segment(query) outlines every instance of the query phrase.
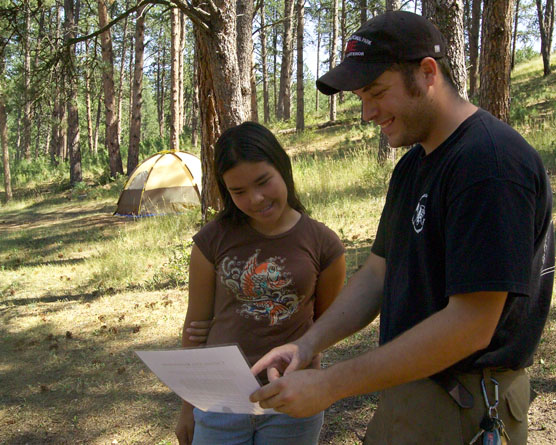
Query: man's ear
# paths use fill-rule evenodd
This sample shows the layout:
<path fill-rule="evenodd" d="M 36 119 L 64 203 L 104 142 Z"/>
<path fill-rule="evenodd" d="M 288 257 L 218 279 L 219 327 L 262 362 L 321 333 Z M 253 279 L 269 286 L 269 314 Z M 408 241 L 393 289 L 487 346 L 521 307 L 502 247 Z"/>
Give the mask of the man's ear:
<path fill-rule="evenodd" d="M 439 69 L 438 65 L 435 59 L 431 57 L 427 57 L 422 59 L 420 63 L 420 70 L 427 86 L 431 86 L 437 81 Z"/>

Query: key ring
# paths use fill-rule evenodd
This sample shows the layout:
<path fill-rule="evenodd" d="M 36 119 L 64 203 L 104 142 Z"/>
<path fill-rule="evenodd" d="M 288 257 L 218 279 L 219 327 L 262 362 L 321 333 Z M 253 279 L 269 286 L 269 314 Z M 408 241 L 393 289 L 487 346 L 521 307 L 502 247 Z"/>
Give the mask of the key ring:
<path fill-rule="evenodd" d="M 490 405 L 490 403 L 486 389 L 486 386 L 484 378 L 481 379 L 481 384 L 484 401 L 489 413 L 489 417 L 493 418 L 497 418 L 497 408 L 499 401 L 499 384 L 497 380 L 493 378 L 489 378 L 494 385 L 494 403 Z"/>

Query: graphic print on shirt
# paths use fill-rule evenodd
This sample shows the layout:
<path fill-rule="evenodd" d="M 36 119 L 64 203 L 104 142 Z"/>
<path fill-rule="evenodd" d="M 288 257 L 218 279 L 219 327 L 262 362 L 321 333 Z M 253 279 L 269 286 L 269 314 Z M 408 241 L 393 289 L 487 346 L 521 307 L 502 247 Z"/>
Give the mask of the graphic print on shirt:
<path fill-rule="evenodd" d="M 247 318 L 252 317 L 257 320 L 268 318 L 270 326 L 278 324 L 283 320 L 290 318 L 297 310 L 303 297 L 295 294 L 293 290 L 290 274 L 284 270 L 285 259 L 281 257 L 271 257 L 258 264 L 258 257 L 261 249 L 257 249 L 255 253 L 246 261 L 241 261 L 236 258 L 225 257 L 221 264 L 221 281 L 238 301 L 244 302 L 238 312 Z"/>
<path fill-rule="evenodd" d="M 413 227 L 416 233 L 420 233 L 424 227 L 425 219 L 426 202 L 427 200 L 428 194 L 423 194 L 419 200 L 419 201 L 413 215 L 412 220 Z"/>

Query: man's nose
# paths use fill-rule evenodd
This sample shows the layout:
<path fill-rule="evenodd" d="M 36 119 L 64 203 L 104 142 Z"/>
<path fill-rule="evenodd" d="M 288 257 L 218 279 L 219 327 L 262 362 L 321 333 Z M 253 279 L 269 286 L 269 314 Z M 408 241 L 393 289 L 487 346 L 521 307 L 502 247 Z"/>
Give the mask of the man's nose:
<path fill-rule="evenodd" d="M 364 100 L 362 103 L 362 109 L 363 107 L 362 116 L 363 121 L 368 122 L 372 121 L 376 116 L 377 114 L 377 109 L 376 104 L 372 101 L 368 100 Z"/>

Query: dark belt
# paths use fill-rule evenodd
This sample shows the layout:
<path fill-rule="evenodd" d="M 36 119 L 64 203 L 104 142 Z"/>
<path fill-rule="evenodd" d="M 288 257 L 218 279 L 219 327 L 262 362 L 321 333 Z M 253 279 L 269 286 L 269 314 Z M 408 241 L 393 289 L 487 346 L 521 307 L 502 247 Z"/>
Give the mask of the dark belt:
<path fill-rule="evenodd" d="M 462 384 L 458 380 L 450 371 L 444 371 L 429 377 L 432 380 L 444 389 L 461 408 L 472 408 L 474 403 L 474 398 L 470 391 Z"/>

